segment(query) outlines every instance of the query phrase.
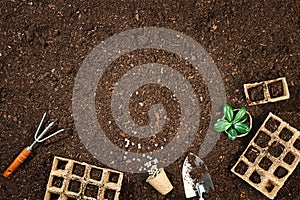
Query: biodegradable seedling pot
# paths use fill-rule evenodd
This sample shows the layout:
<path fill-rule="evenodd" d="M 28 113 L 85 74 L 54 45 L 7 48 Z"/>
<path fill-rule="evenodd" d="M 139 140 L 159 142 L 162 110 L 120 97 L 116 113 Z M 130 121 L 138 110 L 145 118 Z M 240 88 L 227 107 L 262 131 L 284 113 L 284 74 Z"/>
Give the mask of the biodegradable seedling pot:
<path fill-rule="evenodd" d="M 227 103 L 225 103 L 223 109 L 223 113 L 224 113 L 223 117 L 219 119 L 214 123 L 214 127 L 213 127 L 216 132 L 225 132 L 230 140 L 232 141 L 239 137 L 242 137 L 247 135 L 250 131 L 252 127 L 252 118 L 249 112 L 248 113 L 246 109 L 244 106 L 239 109 L 233 109 L 231 105 Z"/>
<path fill-rule="evenodd" d="M 246 113 L 248 115 L 249 119 L 246 121 L 249 121 L 249 124 L 248 124 L 250 128 L 251 131 L 252 127 L 252 116 L 251 115 L 247 110 Z M 248 133 L 240 134 L 237 135 L 238 139 L 240 137 L 243 137 L 247 135 L 250 131 Z M 234 112 L 236 112 L 240 109 L 234 109 Z M 229 132 L 225 131 L 226 134 L 229 134 L 227 133 Z M 226 116 L 222 117 L 225 118 L 225 117 Z"/>
<path fill-rule="evenodd" d="M 173 187 L 166 174 L 163 168 L 161 168 L 160 167 L 159 172 L 156 176 L 150 176 L 146 179 L 146 183 L 147 182 L 151 185 L 159 192 L 163 195 L 165 195 L 170 192 L 173 188 Z"/>

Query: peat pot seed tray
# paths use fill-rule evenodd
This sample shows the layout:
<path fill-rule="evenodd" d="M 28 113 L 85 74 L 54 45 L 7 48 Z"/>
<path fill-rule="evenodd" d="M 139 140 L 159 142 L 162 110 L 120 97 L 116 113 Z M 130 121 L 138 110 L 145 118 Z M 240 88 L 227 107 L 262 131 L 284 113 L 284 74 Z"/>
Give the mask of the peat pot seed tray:
<path fill-rule="evenodd" d="M 121 188 L 123 177 L 123 173 L 118 171 L 99 167 L 65 158 L 55 156 L 54 159 L 47 186 L 45 195 L 44 200 L 53 200 L 51 199 L 67 200 L 82 199 L 87 200 L 118 200 Z"/>
<path fill-rule="evenodd" d="M 294 128 L 277 116 L 271 113 L 268 116 L 253 138 L 244 152 L 240 157 L 237 163 L 233 167 L 231 171 L 269 198 L 274 199 L 279 190 L 298 165 L 300 156 L 300 132 Z"/>
<path fill-rule="evenodd" d="M 252 83 L 244 84 L 244 90 L 247 102 L 251 106 L 268 103 L 269 102 L 275 102 L 288 99 L 290 98 L 290 96 L 287 82 L 285 77 L 281 77 L 281 78 L 265 81 L 254 83 Z"/>

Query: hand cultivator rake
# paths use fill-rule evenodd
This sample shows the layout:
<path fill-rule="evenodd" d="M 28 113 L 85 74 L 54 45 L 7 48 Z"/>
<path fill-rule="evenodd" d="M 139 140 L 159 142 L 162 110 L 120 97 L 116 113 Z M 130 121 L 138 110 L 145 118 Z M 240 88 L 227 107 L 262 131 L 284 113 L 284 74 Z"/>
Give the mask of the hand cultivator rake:
<path fill-rule="evenodd" d="M 64 131 L 69 130 L 69 128 L 63 129 L 61 129 L 50 135 L 44 138 L 42 138 L 46 133 L 58 120 L 58 118 L 56 118 L 39 134 L 38 134 L 45 118 L 46 114 L 46 112 L 45 112 L 39 125 L 34 137 L 34 142 L 29 146 L 23 149 L 22 151 L 11 164 L 6 170 L 3 175 L 3 176 L 7 178 L 24 162 L 31 153 L 33 147 L 36 143 L 40 143 Z"/>

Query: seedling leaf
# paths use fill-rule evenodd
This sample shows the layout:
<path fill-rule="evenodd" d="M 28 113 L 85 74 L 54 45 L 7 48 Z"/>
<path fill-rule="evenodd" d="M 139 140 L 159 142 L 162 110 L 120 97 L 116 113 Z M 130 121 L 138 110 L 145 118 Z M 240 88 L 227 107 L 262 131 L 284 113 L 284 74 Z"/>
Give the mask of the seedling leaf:
<path fill-rule="evenodd" d="M 242 134 L 247 133 L 250 131 L 250 128 L 247 124 L 243 123 L 242 123 L 238 122 L 240 123 L 236 123 L 235 122 L 234 127 L 239 133 L 244 133 Z"/>
<path fill-rule="evenodd" d="M 239 123 L 243 123 L 247 121 L 248 119 L 248 115 L 244 115 L 240 120 Z"/>
<path fill-rule="evenodd" d="M 244 107 L 242 107 L 235 116 L 234 121 L 234 122 L 238 122 L 245 116 L 246 112 L 246 108 Z"/>
<path fill-rule="evenodd" d="M 214 130 L 217 132 L 221 132 L 226 131 L 230 126 L 231 128 L 232 123 L 231 123 L 224 119 L 219 119 L 214 125 Z"/>
<path fill-rule="evenodd" d="M 224 104 L 224 114 L 226 119 L 227 119 L 230 123 L 233 119 L 234 114 L 232 106 L 229 104 Z"/>
<path fill-rule="evenodd" d="M 227 131 L 228 135 L 228 138 L 233 141 L 234 140 L 236 139 L 237 135 L 237 131 L 235 129 L 231 128 Z"/>

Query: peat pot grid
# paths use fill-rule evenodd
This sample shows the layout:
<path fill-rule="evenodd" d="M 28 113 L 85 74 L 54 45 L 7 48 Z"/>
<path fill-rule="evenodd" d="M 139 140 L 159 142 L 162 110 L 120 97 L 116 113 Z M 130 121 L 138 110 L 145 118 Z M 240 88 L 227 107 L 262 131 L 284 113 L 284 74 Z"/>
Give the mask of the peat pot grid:
<path fill-rule="evenodd" d="M 45 195 L 44 200 L 52 200 L 56 199 L 63 200 L 73 200 L 77 199 L 92 200 L 118 200 L 120 193 L 123 177 L 123 173 L 118 171 L 99 167 L 60 157 L 55 156 L 54 159 L 47 186 Z"/>
<path fill-rule="evenodd" d="M 277 116 L 271 113 L 270 112 L 267 118 L 259 129 L 254 137 L 249 144 L 247 148 L 240 157 L 237 163 L 233 167 L 231 171 L 269 198 L 274 199 L 279 190 L 298 165 L 300 156 L 300 132 L 294 128 Z"/>
<path fill-rule="evenodd" d="M 260 104 L 264 104 L 270 102 L 275 102 L 288 99 L 290 98 L 289 90 L 285 76 L 277 79 L 253 83 L 244 84 L 244 91 L 246 98 L 247 101 L 250 106 L 252 106 Z"/>

